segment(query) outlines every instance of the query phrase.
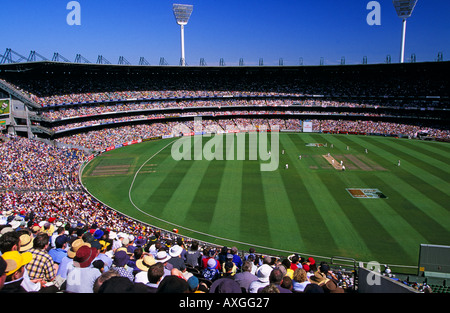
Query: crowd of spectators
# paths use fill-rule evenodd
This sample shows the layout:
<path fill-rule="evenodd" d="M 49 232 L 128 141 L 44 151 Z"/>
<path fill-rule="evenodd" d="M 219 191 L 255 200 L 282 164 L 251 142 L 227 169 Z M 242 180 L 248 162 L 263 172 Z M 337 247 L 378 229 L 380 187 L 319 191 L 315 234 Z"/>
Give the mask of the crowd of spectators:
<path fill-rule="evenodd" d="M 399 135 L 404 135 L 416 138 L 418 133 L 426 133 L 431 137 L 445 139 L 450 139 L 450 130 L 404 124 L 384 122 L 374 121 L 360 121 L 338 120 L 313 120 L 313 131 L 330 132 L 349 132 L 370 134 Z"/>
<path fill-rule="evenodd" d="M 79 166 L 86 156 L 79 149 L 57 148 L 35 140 L 11 136 L 0 141 L 0 154 L 2 158 L 2 173 L 0 183 L 0 203 L 1 207 L 0 224 L 0 250 L 5 266 L 0 266 L 5 282 L 0 292 L 68 292 L 72 293 L 135 292 L 259 293 L 266 292 L 296 293 L 321 292 L 349 292 L 354 285 L 353 276 L 332 270 L 327 263 L 318 264 L 314 259 L 294 255 L 279 257 L 257 254 L 252 250 L 247 253 L 240 253 L 233 247 L 219 247 L 180 237 L 174 232 L 163 232 L 122 215 L 100 203 L 84 192 L 78 179 Z M 181 130 L 180 124 L 171 122 L 140 125 L 108 129 L 65 137 L 72 143 L 102 149 L 113 144 L 172 133 L 173 129 Z M 202 128 L 211 128 L 215 131 L 234 129 L 250 130 L 260 127 L 300 130 L 302 125 L 299 120 L 233 118 L 221 120 L 202 120 Z M 416 132 L 422 129 L 406 125 L 344 121 L 318 121 L 313 121 L 316 130 L 327 131 L 384 132 Z M 186 132 L 195 130 L 194 120 L 182 124 Z"/>
<path fill-rule="evenodd" d="M 184 133 L 195 131 L 194 121 L 187 121 L 185 122 L 176 122 L 144 124 L 103 129 L 80 133 L 57 139 L 62 144 L 88 148 L 88 149 L 100 151 L 108 147 L 122 144 L 129 141 L 161 136 L 180 135 L 179 129 L 185 129 Z M 426 132 L 431 136 L 437 138 L 450 139 L 450 131 L 434 128 L 411 125 L 384 122 L 364 121 L 334 120 L 312 120 L 313 126 L 313 131 L 320 132 L 350 132 L 371 134 L 402 135 L 416 137 L 418 132 Z M 216 132 L 237 130 L 242 131 L 248 131 L 260 129 L 264 129 L 268 130 L 277 128 L 282 131 L 287 130 L 302 131 L 302 121 L 295 119 L 263 118 L 265 119 L 249 118 L 233 118 L 214 120 L 202 119 L 201 131 L 205 131 Z"/>
<path fill-rule="evenodd" d="M 87 223 L 68 220 L 61 215 L 49 214 L 42 216 L 35 214 L 33 209 L 16 211 L 3 211 L 0 241 L 0 275 L 2 279 L 0 285 L 0 293 L 214 293 L 338 293 L 351 292 L 354 282 L 351 276 L 332 270 L 327 262 L 316 263 L 313 257 L 302 257 L 296 254 L 281 258 L 258 254 L 252 248 L 246 253 L 239 253 L 236 247 L 221 247 L 204 244 L 172 234 L 168 235 L 152 229 L 145 232 L 128 229 L 124 233 L 119 226 L 114 228 L 94 222 Z"/>
<path fill-rule="evenodd" d="M 176 232 L 165 232 L 131 219 L 107 207 L 83 191 L 78 175 L 79 167 L 88 155 L 80 150 L 69 148 L 57 148 L 38 141 L 11 136 L 0 141 L 0 293 L 32 292 L 105 293 L 111 292 L 178 293 L 341 293 L 350 291 L 354 284 L 352 277 L 339 271 L 333 271 L 325 261 L 320 263 L 311 257 L 295 255 L 277 257 L 258 254 L 252 248 L 246 253 L 239 253 L 235 247 L 220 247 L 177 236 Z M 372 100 L 362 103 L 301 98 L 306 95 L 330 95 L 336 98 L 344 96 L 412 97 L 411 104 L 422 106 L 443 106 L 439 101 L 420 103 L 419 97 L 448 95 L 448 85 L 438 80 L 431 80 L 422 73 L 413 78 L 393 76 L 364 81 L 355 76 L 338 79 L 327 75 L 317 76 L 277 76 L 273 74 L 239 77 L 219 76 L 188 79 L 184 76 L 162 76 L 155 79 L 150 75 L 61 75 L 57 77 L 43 73 L 41 79 L 28 79 L 19 75 L 0 80 L 3 85 L 20 92 L 45 109 L 41 115 L 52 121 L 117 112 L 210 106 L 289 106 L 296 104 L 308 107 L 376 107 L 389 104 L 405 107 L 409 102 L 391 102 Z M 66 146 L 77 146 L 99 151 L 121 143 L 155 137 L 195 131 L 194 121 L 129 125 L 86 132 L 60 138 L 56 140 Z M 450 131 L 433 128 L 383 122 L 338 120 L 313 120 L 313 130 L 324 132 L 350 132 L 416 136 L 418 132 L 426 132 L 431 136 L 450 139 Z M 202 119 L 202 129 L 215 132 L 239 129 L 245 131 L 261 128 L 300 131 L 303 123 L 297 119 L 258 118 L 234 117 L 226 119 Z M 133 117 L 106 118 L 94 121 L 73 123 L 68 127 L 85 127 L 96 123 L 127 122 L 144 116 L 138 115 Z M 170 116 L 164 114 L 144 115 L 152 118 Z M 246 96 L 259 97 L 263 99 L 239 99 Z M 136 99 L 151 99 L 151 101 L 135 103 Z M 188 98 L 216 98 L 192 101 Z M 66 129 L 67 125 L 52 128 L 56 130 Z M 103 105 L 86 105 L 104 101 Z M 220 114 L 227 115 L 231 110 L 227 109 Z M 289 99 L 276 99 L 281 96 L 290 97 Z"/>
<path fill-rule="evenodd" d="M 0 142 L 0 190 L 43 190 L 47 191 L 54 190 L 61 190 L 74 191 L 79 190 L 78 177 L 79 164 L 81 163 L 85 156 L 82 151 L 67 149 L 59 149 L 38 141 L 30 140 L 19 137 L 13 137 L 8 140 Z"/>

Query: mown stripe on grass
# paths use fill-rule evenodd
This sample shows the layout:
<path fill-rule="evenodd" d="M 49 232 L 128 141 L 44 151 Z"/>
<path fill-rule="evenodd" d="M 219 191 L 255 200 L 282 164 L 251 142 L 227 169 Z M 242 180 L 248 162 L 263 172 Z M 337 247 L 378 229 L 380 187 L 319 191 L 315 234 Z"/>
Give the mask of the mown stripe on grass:
<path fill-rule="evenodd" d="M 450 189 L 450 184 L 448 181 L 448 175 L 442 178 L 431 174 L 421 167 L 426 167 L 426 163 L 422 162 L 410 161 L 408 155 L 403 155 L 404 157 L 400 167 L 396 166 L 396 160 L 399 159 L 398 154 L 403 154 L 400 150 L 385 144 L 381 143 L 373 137 L 366 137 L 364 145 L 368 147 L 370 152 L 368 156 L 372 158 L 374 154 L 377 158 L 376 160 L 382 164 L 386 164 L 385 167 L 391 170 L 393 175 L 401 177 L 404 181 L 418 189 L 426 195 L 442 205 L 443 206 L 448 208 Z M 349 140 L 357 140 L 350 136 Z M 422 166 L 416 166 L 415 163 L 416 163 Z"/>
<path fill-rule="evenodd" d="M 410 237 L 416 237 L 415 246 L 409 247 L 417 252 L 417 247 L 419 243 L 443 243 L 450 240 L 448 225 L 450 214 L 442 212 L 444 214 L 441 217 L 445 220 L 437 220 L 429 215 L 420 207 L 420 203 L 411 198 L 410 194 L 412 190 L 409 189 L 407 184 L 403 183 L 391 183 L 391 177 L 387 176 L 382 173 L 377 173 L 371 177 L 366 179 L 366 183 L 383 186 L 388 186 L 383 192 L 389 197 L 385 201 L 390 207 L 410 225 L 408 229 L 404 229 L 404 234 L 400 234 L 398 239 L 402 241 L 414 239 Z M 400 224 L 396 225 L 392 225 L 399 231 L 403 230 Z M 386 211 L 387 219 L 392 216 Z M 443 238 L 449 238 L 448 240 Z M 403 235 L 408 234 L 408 236 Z"/>
<path fill-rule="evenodd" d="M 172 196 L 174 191 L 181 183 L 184 176 L 193 164 L 193 161 L 183 160 L 175 161 L 170 154 L 165 153 L 163 157 L 165 156 L 164 160 L 157 166 L 157 173 L 145 174 L 139 174 L 136 179 L 131 195 L 136 205 L 142 210 L 154 216 L 161 217 L 165 206 Z"/>
<path fill-rule="evenodd" d="M 384 179 L 385 183 L 395 189 L 403 188 L 402 194 L 407 195 L 410 201 L 422 210 L 433 219 L 437 222 L 441 223 L 445 223 L 445 228 L 450 230 L 450 205 L 449 207 L 450 199 L 449 194 L 450 188 L 445 192 L 428 182 L 426 177 L 423 177 L 424 174 L 422 170 L 411 170 L 411 167 L 416 168 L 415 166 L 409 164 L 405 165 L 402 163 L 401 167 L 393 166 L 392 165 L 394 174 L 385 174 L 387 178 Z M 392 149 L 388 146 L 379 145 L 375 146 L 378 142 L 372 143 L 368 141 L 366 143 L 370 148 L 373 154 L 379 155 L 381 158 L 390 159 L 395 159 L 396 156 L 387 151 Z M 382 173 L 379 172 L 376 174 L 380 177 L 384 177 Z M 382 152 L 379 151 L 384 148 L 389 149 Z M 429 174 L 426 176 L 433 176 Z M 444 184 L 448 185 L 445 181 Z"/>
<path fill-rule="evenodd" d="M 240 231 L 241 206 L 242 190 L 242 179 L 243 161 L 223 161 L 225 165 L 221 179 L 216 201 L 215 205 L 212 209 L 213 214 L 211 219 L 211 223 L 209 229 L 209 233 L 228 238 L 235 238 Z"/>
<path fill-rule="evenodd" d="M 263 187 L 263 193 L 269 224 L 269 229 L 274 247 L 281 249 L 286 249 L 293 248 L 286 238 L 292 238 L 294 239 L 297 251 L 298 251 L 298 247 L 304 247 L 304 243 L 296 221 L 292 206 L 286 191 L 282 177 L 284 173 L 281 173 L 277 170 L 272 172 L 261 172 L 262 183 Z"/>
<path fill-rule="evenodd" d="M 447 180 L 449 176 L 450 171 L 450 167 L 448 163 L 440 161 L 420 152 L 416 150 L 416 145 L 411 145 L 410 143 L 409 147 L 397 144 L 402 140 L 391 141 L 386 139 L 383 143 L 386 147 L 391 147 L 391 151 L 395 151 L 395 154 L 403 159 L 407 160 L 418 167 L 435 176 L 443 180 Z M 449 160 L 447 157 L 447 161 Z"/>
<path fill-rule="evenodd" d="M 368 261 L 373 260 L 378 260 L 385 257 L 386 249 L 390 249 L 396 251 L 402 255 L 408 251 L 407 248 L 404 252 L 403 246 L 396 241 L 397 236 L 402 233 L 393 226 L 398 225 L 400 226 L 404 224 L 403 219 L 395 214 L 391 207 L 386 203 L 386 199 L 354 199 L 345 190 L 346 187 L 376 188 L 379 185 L 372 181 L 372 175 L 365 173 L 353 173 L 349 172 L 341 172 L 338 178 L 318 174 L 322 179 L 322 183 L 326 185 L 361 237 L 365 242 L 370 251 L 370 254 L 364 255 L 360 255 L 358 250 L 353 252 L 357 259 L 364 258 Z M 369 182 L 365 182 L 362 178 L 366 178 Z"/>
<path fill-rule="evenodd" d="M 266 210 L 266 206 L 263 194 L 263 188 L 261 179 L 260 164 L 258 161 L 248 161 L 243 161 L 241 193 L 241 200 L 240 223 L 239 230 L 240 236 L 240 240 L 246 242 L 250 241 L 249 238 L 255 238 L 256 243 L 268 247 L 273 247 L 272 240 L 269 229 L 269 224 Z"/>
<path fill-rule="evenodd" d="M 434 148 L 438 145 L 442 145 L 443 143 L 433 142 L 428 142 L 428 144 L 423 141 L 413 140 L 415 141 L 405 140 L 398 140 L 397 143 L 409 149 L 412 148 L 417 152 L 419 152 L 422 156 L 440 161 L 440 166 L 444 166 L 448 167 L 449 157 L 450 153 L 450 149 L 446 151 Z M 449 143 L 444 143 L 445 144 L 450 147 Z"/>
<path fill-rule="evenodd" d="M 219 192 L 225 167 L 227 161 L 221 160 L 213 160 L 211 161 L 196 161 L 207 164 L 203 174 L 200 172 L 194 174 L 200 179 L 201 179 L 190 205 L 187 213 L 186 211 L 184 224 L 189 225 L 195 225 L 190 227 L 204 231 L 208 231 L 210 226 L 216 205 Z M 193 190 L 194 186 L 188 188 Z M 189 193 L 188 189 L 185 193 Z M 195 168 L 190 169 L 195 171 Z M 183 201 L 189 200 L 188 198 Z"/>
<path fill-rule="evenodd" d="M 309 163 L 307 163 L 309 159 L 306 155 L 300 160 L 296 156 L 305 153 L 305 142 L 301 136 L 285 136 L 280 136 L 280 140 L 288 151 L 286 156 L 291 156 L 287 161 L 290 165 L 290 170 L 296 170 L 296 180 L 292 181 L 292 175 L 287 171 L 282 172 L 283 185 L 286 190 L 300 235 L 302 239 L 302 245 L 295 238 L 287 237 L 292 242 L 294 247 L 301 253 L 324 251 L 328 249 L 330 244 L 334 244 L 334 240 L 322 217 L 319 213 L 312 198 L 312 195 L 307 191 L 306 185 L 311 183 L 309 172 Z"/>
<path fill-rule="evenodd" d="M 161 214 L 162 218 L 181 225 L 189 225 L 190 228 L 197 228 L 194 226 L 186 223 L 186 219 L 188 218 L 189 210 L 200 187 L 211 162 L 203 160 L 195 160 L 193 161 L 189 161 L 191 164 L 187 171 L 181 172 L 178 178 L 179 182 L 176 188 L 174 188 L 171 196 L 168 200 Z M 200 137 L 193 139 L 198 141 L 202 138 Z"/>
<path fill-rule="evenodd" d="M 326 186 L 321 183 L 317 173 L 311 170 L 308 174 L 308 179 L 309 181 L 305 186 L 309 193 L 328 230 L 332 235 L 334 239 L 335 246 L 330 242 L 329 250 L 335 249 L 339 255 L 346 255 L 352 251 L 359 251 L 366 256 L 370 251 L 342 209 Z M 312 139 L 309 135 L 302 137 L 303 140 L 307 141 Z M 298 168 L 299 166 L 299 162 L 293 162 L 293 165 Z M 323 230 L 320 229 L 316 229 L 316 234 Z"/>

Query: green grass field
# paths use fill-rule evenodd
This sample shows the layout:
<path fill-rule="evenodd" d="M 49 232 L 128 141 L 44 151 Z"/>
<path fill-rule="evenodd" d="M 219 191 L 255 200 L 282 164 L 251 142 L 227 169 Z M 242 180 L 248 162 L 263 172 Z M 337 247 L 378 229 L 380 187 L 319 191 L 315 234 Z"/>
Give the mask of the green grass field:
<path fill-rule="evenodd" d="M 170 230 L 177 227 L 181 234 L 221 245 L 235 245 L 245 250 L 254 245 L 261 252 L 286 255 L 293 251 L 305 256 L 330 257 L 336 256 L 353 258 L 359 261 L 377 261 L 384 264 L 417 265 L 420 243 L 450 245 L 450 145 L 445 143 L 367 136 L 291 133 L 280 133 L 280 160 L 278 170 L 267 172 L 260 171 L 260 160 L 248 160 L 248 144 L 246 148 L 246 160 L 176 161 L 171 156 L 172 139 L 147 142 L 110 151 L 96 158 L 87 165 L 82 174 L 83 183 L 96 198 L 119 211 L 147 223 Z M 345 188 L 376 188 L 385 196 L 380 198 L 354 198 Z M 329 154 L 338 162 L 343 159 L 346 171 L 337 170 L 322 156 Z M 210 138 L 194 137 L 206 143 Z M 326 146 L 310 146 L 313 142 Z M 401 159 L 401 166 L 396 165 Z"/>

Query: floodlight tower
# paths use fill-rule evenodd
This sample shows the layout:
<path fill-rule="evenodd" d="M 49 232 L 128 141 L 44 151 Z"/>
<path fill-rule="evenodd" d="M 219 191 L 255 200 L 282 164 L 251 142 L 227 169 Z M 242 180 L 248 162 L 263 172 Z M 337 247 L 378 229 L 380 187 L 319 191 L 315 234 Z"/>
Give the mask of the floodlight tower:
<path fill-rule="evenodd" d="M 185 67 L 185 57 L 184 36 L 184 26 L 187 25 L 188 21 L 193 10 L 193 5 L 177 4 L 173 4 L 173 12 L 175 16 L 177 24 L 180 25 L 181 29 L 181 65 Z"/>
<path fill-rule="evenodd" d="M 402 35 L 401 46 L 400 59 L 400 63 L 404 63 L 405 44 L 406 32 L 406 19 L 410 17 L 418 0 L 393 0 L 393 3 L 398 16 L 402 19 Z"/>

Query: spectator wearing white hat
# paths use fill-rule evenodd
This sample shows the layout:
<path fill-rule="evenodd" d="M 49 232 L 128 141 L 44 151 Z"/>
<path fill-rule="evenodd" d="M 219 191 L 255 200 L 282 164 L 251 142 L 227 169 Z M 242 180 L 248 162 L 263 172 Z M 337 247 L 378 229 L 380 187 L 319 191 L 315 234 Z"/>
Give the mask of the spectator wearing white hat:
<path fill-rule="evenodd" d="M 178 245 L 173 245 L 169 250 L 170 260 L 168 260 L 168 264 L 169 262 L 173 267 L 174 268 L 178 268 L 176 269 L 181 270 L 184 266 L 185 268 L 185 264 L 182 258 L 181 259 L 181 254 L 183 250 L 183 248 L 182 247 Z"/>
<path fill-rule="evenodd" d="M 260 288 L 263 288 L 269 285 L 269 278 L 273 268 L 267 264 L 262 264 L 258 269 L 256 273 L 256 275 L 258 279 L 252 282 L 249 287 L 248 290 L 249 293 L 257 293 Z"/>

